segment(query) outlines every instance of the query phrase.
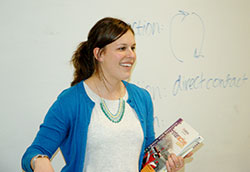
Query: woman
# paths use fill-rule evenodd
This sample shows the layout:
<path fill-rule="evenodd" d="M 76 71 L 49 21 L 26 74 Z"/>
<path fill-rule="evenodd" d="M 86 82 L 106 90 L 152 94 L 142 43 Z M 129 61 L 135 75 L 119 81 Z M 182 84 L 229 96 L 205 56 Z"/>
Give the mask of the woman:
<path fill-rule="evenodd" d="M 125 81 L 130 77 L 132 69 L 136 59 L 135 49 L 136 45 L 133 30 L 129 25 L 119 19 L 111 18 L 103 18 L 95 24 L 88 34 L 88 40 L 81 43 L 72 58 L 72 62 L 75 68 L 74 79 L 71 84 L 71 87 L 63 91 L 59 96 L 48 112 L 33 143 L 26 151 L 22 159 L 22 166 L 25 171 L 46 172 L 52 172 L 53 169 L 49 160 L 59 146 L 66 162 L 63 172 L 96 172 L 100 171 L 105 172 L 138 172 L 141 168 L 143 156 L 143 150 L 154 140 L 155 136 L 153 126 L 153 107 L 151 97 L 147 91 Z M 174 172 L 183 167 L 184 163 L 183 158 L 171 155 L 166 164 L 169 172 Z"/>

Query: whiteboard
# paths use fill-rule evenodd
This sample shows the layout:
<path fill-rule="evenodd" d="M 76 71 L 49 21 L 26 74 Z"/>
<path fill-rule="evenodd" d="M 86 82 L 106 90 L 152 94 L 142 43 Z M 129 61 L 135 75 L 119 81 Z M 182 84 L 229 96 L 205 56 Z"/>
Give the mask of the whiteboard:
<path fill-rule="evenodd" d="M 177 119 L 181 117 L 193 126 L 205 139 L 204 144 L 199 147 L 192 158 L 186 160 L 186 166 L 181 172 L 187 171 L 198 172 L 223 171 L 232 172 L 236 171 L 245 172 L 249 171 L 250 153 L 250 110 L 249 106 L 250 96 L 249 78 L 250 74 L 250 19 L 250 2 L 246 0 L 223 0 L 219 1 L 177 0 L 134 1 L 130 0 L 126 1 L 108 0 L 104 1 L 62 0 L 52 0 L 35 1 L 29 0 L 17 1 L 1 0 L 0 5 L 0 19 L 1 23 L 0 32 L 1 38 L 0 45 L 1 49 L 0 54 L 1 95 L 0 99 L 1 103 L 0 113 L 2 118 L 0 122 L 1 129 L 0 134 L 1 139 L 0 150 L 1 155 L 0 166 L 1 171 L 21 171 L 20 161 L 25 150 L 31 143 L 48 109 L 61 91 L 69 86 L 72 79 L 73 68 L 69 64 L 70 59 L 78 44 L 86 39 L 88 31 L 100 18 L 108 16 L 121 18 L 131 24 L 135 32 L 137 45 L 137 62 L 130 81 L 148 90 L 152 96 L 155 112 L 155 130 L 157 136 Z M 56 171 L 60 171 L 64 163 L 60 151 L 52 161 Z"/>

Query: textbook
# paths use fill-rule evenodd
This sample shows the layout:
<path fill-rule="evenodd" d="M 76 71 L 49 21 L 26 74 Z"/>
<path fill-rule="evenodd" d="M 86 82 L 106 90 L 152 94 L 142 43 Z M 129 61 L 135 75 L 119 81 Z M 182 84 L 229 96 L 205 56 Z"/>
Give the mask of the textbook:
<path fill-rule="evenodd" d="M 181 118 L 180 117 L 177 121 L 166 130 L 158 137 L 155 140 L 155 141 L 146 148 L 144 153 L 145 153 L 143 160 L 143 163 L 141 172 L 167 172 L 166 165 L 165 165 L 168 158 L 167 158 L 171 153 L 175 153 L 177 156 L 181 156 L 184 157 L 190 152 L 198 145 L 204 140 L 194 128 L 193 128 L 186 122 Z"/>

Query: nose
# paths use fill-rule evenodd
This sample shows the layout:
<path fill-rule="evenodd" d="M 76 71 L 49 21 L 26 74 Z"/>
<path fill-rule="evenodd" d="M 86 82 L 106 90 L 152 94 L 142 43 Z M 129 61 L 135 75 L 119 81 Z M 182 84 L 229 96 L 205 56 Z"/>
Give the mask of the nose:
<path fill-rule="evenodd" d="M 132 58 L 136 58 L 136 54 L 135 49 L 129 48 L 127 54 L 128 57 Z"/>

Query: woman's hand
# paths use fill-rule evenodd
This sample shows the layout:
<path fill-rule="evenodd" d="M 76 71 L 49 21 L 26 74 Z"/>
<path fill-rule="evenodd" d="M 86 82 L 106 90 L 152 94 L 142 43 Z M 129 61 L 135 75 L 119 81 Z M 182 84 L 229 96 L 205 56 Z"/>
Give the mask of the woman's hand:
<path fill-rule="evenodd" d="M 174 154 L 172 154 L 168 156 L 168 160 L 166 162 L 166 167 L 168 172 L 175 172 L 179 171 L 182 167 L 183 169 L 184 163 L 184 158 L 188 158 L 188 157 L 192 156 L 193 153 L 191 152 L 188 154 L 183 158 L 179 156 L 178 157 Z"/>
<path fill-rule="evenodd" d="M 43 158 L 37 158 L 35 161 L 35 167 L 34 172 L 54 172 L 54 170 L 49 159 L 45 157 Z M 32 168 L 33 170 L 33 165 Z"/>

